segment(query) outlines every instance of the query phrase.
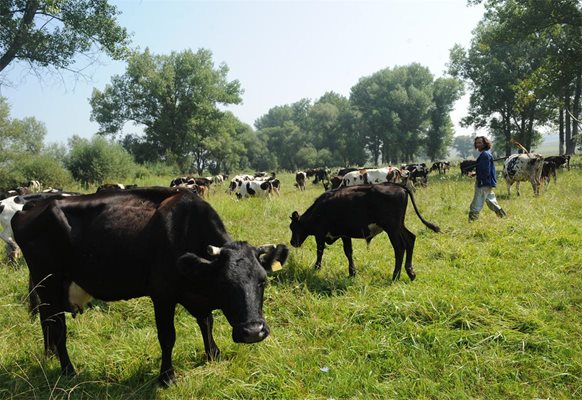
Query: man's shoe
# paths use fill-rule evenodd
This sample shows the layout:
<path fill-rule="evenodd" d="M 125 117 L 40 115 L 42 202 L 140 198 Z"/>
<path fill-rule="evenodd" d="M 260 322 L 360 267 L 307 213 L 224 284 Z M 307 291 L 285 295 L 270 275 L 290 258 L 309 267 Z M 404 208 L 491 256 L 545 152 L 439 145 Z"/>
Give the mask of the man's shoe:
<path fill-rule="evenodd" d="M 505 211 L 501 208 L 500 207 L 497 211 L 496 209 L 496 213 L 499 218 L 503 218 L 507 217 L 507 215 Z"/>

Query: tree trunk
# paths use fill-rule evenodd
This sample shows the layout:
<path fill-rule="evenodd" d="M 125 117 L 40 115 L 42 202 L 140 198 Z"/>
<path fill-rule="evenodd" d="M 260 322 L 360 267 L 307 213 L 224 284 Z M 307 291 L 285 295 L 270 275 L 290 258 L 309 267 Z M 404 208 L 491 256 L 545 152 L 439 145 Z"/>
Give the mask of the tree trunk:
<path fill-rule="evenodd" d="M 505 156 L 507 157 L 511 155 L 512 148 L 511 141 L 512 137 L 511 136 L 511 125 L 510 114 L 507 112 L 502 115 L 503 121 L 503 127 L 505 139 Z"/>
<path fill-rule="evenodd" d="M 570 95 L 568 90 L 564 100 L 565 116 L 565 138 L 566 150 L 566 154 L 571 154 L 572 152 L 571 146 L 572 142 L 571 133 L 571 129 L 570 106 Z"/>
<path fill-rule="evenodd" d="M 563 155 L 564 153 L 564 109 L 562 105 L 560 105 L 559 112 L 559 155 Z"/>
<path fill-rule="evenodd" d="M 35 16 L 39 6 L 39 0 L 28 0 L 25 7 L 22 19 L 18 28 L 17 32 L 12 41 L 7 48 L 6 52 L 0 57 L 0 72 L 8 66 L 15 58 L 27 39 L 34 21 Z"/>
<path fill-rule="evenodd" d="M 580 123 L 580 106 L 582 87 L 582 74 L 579 70 L 576 80 L 574 99 L 572 107 L 572 134 L 571 141 L 572 139 L 571 150 L 572 150 L 570 154 L 574 155 L 576 151 L 576 146 L 577 142 Z"/>

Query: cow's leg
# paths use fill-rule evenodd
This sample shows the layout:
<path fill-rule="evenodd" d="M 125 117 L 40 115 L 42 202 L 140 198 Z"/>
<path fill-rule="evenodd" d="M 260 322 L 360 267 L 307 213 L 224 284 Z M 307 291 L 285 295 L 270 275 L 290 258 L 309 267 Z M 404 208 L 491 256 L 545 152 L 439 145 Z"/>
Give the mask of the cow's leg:
<path fill-rule="evenodd" d="M 516 181 L 516 192 L 519 197 L 520 195 L 520 181 Z"/>
<path fill-rule="evenodd" d="M 317 257 L 316 262 L 314 266 L 315 269 L 320 269 L 323 255 L 325 247 L 325 238 L 323 237 L 316 237 L 317 251 Z"/>
<path fill-rule="evenodd" d="M 200 328 L 202 333 L 206 356 L 208 361 L 219 360 L 220 358 L 220 351 L 214 340 L 213 335 L 213 317 L 212 313 L 211 313 L 204 317 L 197 317 L 197 322 Z"/>
<path fill-rule="evenodd" d="M 395 260 L 395 265 L 393 275 L 393 281 L 399 279 L 401 271 L 402 264 L 404 259 L 404 255 L 406 247 L 401 229 L 392 226 L 390 227 L 382 227 L 383 230 L 387 232 L 389 238 L 394 250 Z"/>
<path fill-rule="evenodd" d="M 75 370 L 70 360 L 66 346 L 66 324 L 62 299 L 62 292 L 60 286 L 55 278 L 46 278 L 43 284 L 37 286 L 35 290 L 38 295 L 40 300 L 39 313 L 43 334 L 46 354 L 54 353 L 59 359 L 62 374 L 68 376 L 72 376 L 76 374 Z M 43 280 L 35 280 L 35 282 L 39 282 Z"/>
<path fill-rule="evenodd" d="M 342 237 L 343 246 L 344 252 L 348 260 L 349 264 L 349 275 L 352 277 L 356 275 L 356 271 L 352 255 L 353 251 L 352 250 L 352 242 L 351 238 L 347 237 Z"/>
<path fill-rule="evenodd" d="M 174 324 L 175 307 L 175 303 L 158 299 L 152 299 L 154 304 L 154 308 L 157 331 L 158 338 L 162 353 L 162 359 L 160 373 L 158 380 L 159 384 L 163 387 L 167 387 L 175 382 L 175 376 L 172 363 L 172 353 L 175 342 L 176 336 Z"/>
<path fill-rule="evenodd" d="M 415 241 L 416 237 L 413 233 L 403 226 L 402 235 L 402 239 L 406 247 L 406 252 L 405 269 L 411 281 L 415 281 L 416 275 L 413 268 L 412 259 L 414 248 Z"/>
<path fill-rule="evenodd" d="M 539 180 L 535 177 L 532 177 L 530 180 L 534 192 L 534 196 L 538 196 L 539 194 L 539 188 L 540 184 Z"/>

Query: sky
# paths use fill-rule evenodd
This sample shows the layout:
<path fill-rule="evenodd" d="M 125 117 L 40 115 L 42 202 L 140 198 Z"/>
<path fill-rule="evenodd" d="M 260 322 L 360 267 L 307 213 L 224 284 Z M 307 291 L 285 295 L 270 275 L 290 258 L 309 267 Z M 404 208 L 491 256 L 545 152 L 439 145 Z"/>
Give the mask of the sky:
<path fill-rule="evenodd" d="M 174 51 L 209 49 L 217 66 L 224 62 L 229 68 L 228 80 L 239 80 L 244 91 L 242 104 L 228 107 L 241 121 L 251 125 L 273 107 L 293 103 L 305 98 L 315 101 L 330 90 L 349 98 L 351 88 L 362 78 L 385 68 L 407 65 L 415 62 L 427 67 L 436 78 L 444 75 L 449 57 L 449 51 L 457 42 L 465 48 L 469 46 L 473 31 L 483 14 L 482 6 L 466 6 L 466 0 L 284 1 L 262 1 L 131 0 L 111 1 L 122 12 L 118 20 L 132 35 L 132 46 L 158 54 L 168 54 Z M 12 118 L 34 117 L 45 124 L 47 129 L 46 143 L 65 143 L 74 135 L 90 139 L 99 129 L 98 124 L 90 121 L 89 99 L 94 88 L 103 90 L 114 75 L 123 75 L 127 64 L 110 60 L 103 54 L 99 63 L 86 67 L 83 78 L 69 73 L 32 75 L 22 65 L 12 64 L 2 72 L 4 85 L 0 86 L 0 94 L 8 99 Z M 452 117 L 457 134 L 471 134 L 471 128 L 460 128 L 459 121 L 466 113 L 469 99 L 465 96 L 456 105 Z M 138 127 L 126 125 L 126 132 L 138 132 Z"/>

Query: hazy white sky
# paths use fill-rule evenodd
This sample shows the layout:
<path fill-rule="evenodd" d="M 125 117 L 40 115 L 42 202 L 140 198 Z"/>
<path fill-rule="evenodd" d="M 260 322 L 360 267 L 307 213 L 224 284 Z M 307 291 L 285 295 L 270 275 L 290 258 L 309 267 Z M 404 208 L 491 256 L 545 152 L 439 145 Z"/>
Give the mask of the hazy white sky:
<path fill-rule="evenodd" d="M 435 77 L 444 75 L 450 48 L 456 43 L 468 47 L 474 29 L 483 14 L 483 7 L 468 7 L 465 0 L 307 1 L 186 1 L 125 0 L 112 2 L 122 13 L 118 21 L 133 34 L 133 45 L 160 54 L 191 49 L 207 48 L 211 50 L 216 64 L 225 63 L 230 67 L 229 79 L 239 79 L 244 90 L 243 104 L 229 108 L 241 120 L 251 125 L 274 106 L 292 103 L 304 98 L 316 100 L 327 91 L 334 91 L 348 97 L 351 88 L 361 78 L 384 68 L 416 62 L 428 67 Z M 11 107 L 11 116 L 17 118 L 32 116 L 45 123 L 48 131 L 46 142 L 66 142 L 73 134 L 89 138 L 98 130 L 98 125 L 90 120 L 89 100 L 93 88 L 103 89 L 114 74 L 124 74 L 126 64 L 102 58 L 102 64 L 87 68 L 92 80 L 75 79 L 72 75 L 39 79 L 25 73 L 20 65 L 9 66 L 6 76 L 13 85 L 0 87 L 0 94 L 6 97 Z M 457 127 L 457 134 L 470 134 L 469 130 L 458 128 L 458 122 L 465 114 L 467 103 L 466 99 L 458 102 L 452 117 Z M 138 129 L 128 126 L 130 132 Z"/>

